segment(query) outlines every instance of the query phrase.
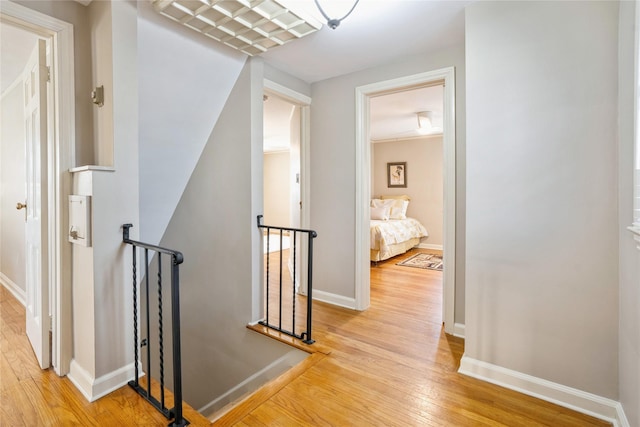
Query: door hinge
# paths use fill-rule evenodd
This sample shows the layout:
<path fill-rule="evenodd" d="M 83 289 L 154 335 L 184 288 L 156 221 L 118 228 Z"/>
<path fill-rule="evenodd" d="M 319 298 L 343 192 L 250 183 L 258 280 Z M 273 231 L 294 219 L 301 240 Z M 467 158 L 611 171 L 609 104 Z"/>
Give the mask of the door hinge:
<path fill-rule="evenodd" d="M 50 82 L 51 80 L 51 67 L 49 66 L 46 67 L 47 73 L 47 82 Z"/>
<path fill-rule="evenodd" d="M 49 317 L 49 332 L 52 332 L 53 328 L 53 319 L 51 315 Z"/>

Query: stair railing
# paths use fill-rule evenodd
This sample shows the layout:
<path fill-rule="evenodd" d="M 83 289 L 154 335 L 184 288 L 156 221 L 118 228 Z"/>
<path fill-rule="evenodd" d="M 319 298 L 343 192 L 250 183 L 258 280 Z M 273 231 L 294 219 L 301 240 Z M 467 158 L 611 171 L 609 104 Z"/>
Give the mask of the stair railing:
<path fill-rule="evenodd" d="M 173 419 L 169 426 L 178 427 L 185 426 L 190 423 L 183 417 L 180 333 L 179 276 L 179 266 L 183 261 L 183 256 L 181 252 L 129 239 L 129 231 L 133 224 L 123 224 L 123 243 L 132 245 L 133 253 L 132 281 L 133 295 L 133 303 L 135 378 L 128 383 L 134 390 L 157 409 L 168 419 Z M 171 329 L 174 407 L 170 409 L 165 406 L 164 350 L 163 308 L 162 255 L 169 255 L 171 259 L 170 297 L 171 311 Z M 149 251 L 155 254 L 157 261 L 158 332 L 159 372 L 160 388 L 159 393 L 154 396 L 152 392 L 151 381 L 152 370 L 149 286 Z M 143 287 L 144 286 L 145 309 L 143 314 L 146 328 L 146 338 L 140 340 L 138 329 L 138 295 L 137 254 L 139 249 L 143 249 L 145 270 Z M 146 389 L 141 385 L 139 367 L 140 361 L 139 350 L 146 346 Z"/>
<path fill-rule="evenodd" d="M 312 284 L 313 268 L 313 239 L 317 237 L 316 231 L 312 230 L 264 225 L 262 223 L 263 215 L 257 215 L 257 228 L 266 230 L 267 240 L 266 244 L 265 293 L 265 318 L 257 323 L 298 339 L 307 344 L 311 344 L 315 342 L 312 338 L 312 296 L 313 288 Z M 295 282 L 297 277 L 297 240 L 299 233 L 307 236 L 307 284 L 306 307 L 306 331 L 296 333 L 296 299 L 297 287 Z M 291 244 L 292 274 L 293 280 L 291 292 L 291 330 L 286 329 L 283 325 L 283 264 L 284 260 L 282 244 L 284 232 L 289 232 Z M 278 256 L 279 266 L 278 289 L 273 292 L 270 288 L 271 269 L 270 262 L 270 246 L 268 235 L 274 231 L 280 237 L 279 258 Z M 271 316 L 270 303 L 274 297 L 278 297 L 277 306 L 277 315 Z M 275 324 L 271 321 L 276 317 Z"/>

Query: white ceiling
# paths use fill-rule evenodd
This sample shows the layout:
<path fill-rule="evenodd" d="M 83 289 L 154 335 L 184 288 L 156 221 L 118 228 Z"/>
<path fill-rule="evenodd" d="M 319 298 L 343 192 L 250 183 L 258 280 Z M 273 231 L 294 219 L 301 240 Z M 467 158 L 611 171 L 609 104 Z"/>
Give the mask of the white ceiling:
<path fill-rule="evenodd" d="M 473 1 L 392 0 L 361 0 L 353 12 L 334 31 L 325 25 L 320 31 L 289 44 L 275 48 L 261 55 L 268 63 L 305 81 L 311 83 L 392 62 L 396 58 L 400 59 L 416 55 L 425 55 L 444 48 L 464 43 L 464 8 Z M 416 137 L 421 135 L 417 130 L 417 111 L 434 111 L 434 126 L 441 129 L 432 133 L 442 133 L 443 87 L 439 86 L 419 89 L 372 98 L 370 106 L 371 119 L 370 136 L 373 141 Z M 288 121 L 284 127 L 283 117 L 278 117 L 276 111 L 270 112 L 268 102 L 265 106 L 265 137 L 272 141 L 282 140 L 288 136 Z M 341 18 L 356 0 L 319 0 L 321 5 L 330 17 Z M 324 19 L 317 9 L 313 0 L 278 0 L 284 5 L 310 15 L 324 23 Z M 278 137 L 278 128 L 283 132 Z"/>
<path fill-rule="evenodd" d="M 442 134 L 443 122 L 443 97 L 444 89 L 442 85 L 416 89 L 370 98 L 370 139 L 375 142 L 382 140 L 411 138 L 421 136 Z M 417 112 L 432 112 L 432 129 L 419 130 Z"/>
<path fill-rule="evenodd" d="M 321 30 L 293 43 L 278 47 L 260 55 L 274 66 L 310 83 L 388 63 L 394 59 L 418 55 L 425 55 L 449 46 L 458 45 L 464 42 L 464 8 L 473 1 L 392 0 L 360 0 L 352 14 L 343 21 L 335 31 L 324 25 Z M 342 17 L 353 4 L 354 0 L 318 0 L 330 17 Z M 313 0 L 279 0 L 284 5 L 311 15 L 325 23 Z"/>
<path fill-rule="evenodd" d="M 443 97 L 444 89 L 442 85 L 415 89 L 373 97 L 370 101 L 370 139 L 374 142 L 405 139 L 433 135 L 441 135 L 443 123 Z M 264 143 L 263 147 L 265 152 L 275 152 L 289 149 L 290 129 L 290 123 L 294 108 L 293 104 L 272 94 L 267 94 L 268 99 L 264 101 Z M 432 111 L 432 129 L 426 132 L 418 130 L 417 112 Z"/>
<path fill-rule="evenodd" d="M 261 55 L 270 64 L 310 83 L 391 62 L 395 58 L 421 55 L 464 42 L 464 7 L 473 1 L 389 0 L 361 0 L 353 12 L 334 31 L 325 25 L 320 31 L 289 44 L 275 48 Z M 416 136 L 417 118 L 415 114 L 419 111 L 434 111 L 436 125 L 442 118 L 442 89 L 428 88 L 373 98 L 371 102 L 371 136 L 373 140 L 400 138 Z M 2 91 L 14 81 L 21 71 L 37 38 L 34 34 L 3 23 L 0 27 L 0 39 L 2 51 L 1 65 Z M 265 141 L 272 151 L 283 148 L 288 137 L 289 121 L 293 106 L 273 96 L 265 105 Z M 330 17 L 342 17 L 352 6 L 354 0 L 318 0 Z M 312 0 L 278 0 L 284 5 L 325 22 Z M 75 0 L 88 5 L 88 0 Z"/>

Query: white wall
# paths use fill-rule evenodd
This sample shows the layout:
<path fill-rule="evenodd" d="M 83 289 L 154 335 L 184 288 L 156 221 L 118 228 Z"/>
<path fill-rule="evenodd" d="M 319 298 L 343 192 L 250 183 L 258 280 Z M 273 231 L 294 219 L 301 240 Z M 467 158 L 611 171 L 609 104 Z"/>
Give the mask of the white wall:
<path fill-rule="evenodd" d="M 617 36 L 618 2 L 476 2 L 466 9 L 467 123 L 467 279 L 465 356 L 615 400 L 618 396 L 618 284 L 617 149 Z"/>
<path fill-rule="evenodd" d="M 311 139 L 311 228 L 319 233 L 314 245 L 314 265 L 318 267 L 313 288 L 348 298 L 355 298 L 355 257 L 355 107 L 354 90 L 359 86 L 433 70 L 454 66 L 456 75 L 456 187 L 457 207 L 456 230 L 456 300 L 455 323 L 464 323 L 464 265 L 465 159 L 465 93 L 464 46 L 457 46 L 426 55 L 397 60 L 390 64 L 318 82 L 312 85 Z M 327 269 L 320 266 L 332 266 Z"/>
<path fill-rule="evenodd" d="M 618 179 L 619 211 L 619 255 L 620 280 L 619 301 L 620 306 L 619 323 L 619 388 L 619 399 L 623 406 L 630 426 L 640 425 L 640 250 L 638 250 L 630 232 L 626 229 L 632 222 L 633 169 L 632 165 L 634 136 L 634 61 L 634 35 L 636 11 L 636 2 L 621 2 L 619 17 L 619 77 L 618 86 L 619 108 Z"/>
<path fill-rule="evenodd" d="M 164 17 L 155 12 L 149 2 L 139 2 L 138 8 L 139 20 L 138 26 L 139 48 L 138 53 L 140 104 L 139 108 L 140 126 L 140 188 L 141 240 L 153 243 L 159 242 L 162 237 L 177 204 L 246 59 L 246 55 L 214 42 L 210 39 Z"/>
<path fill-rule="evenodd" d="M 26 197 L 25 142 L 22 88 L 20 76 L 15 85 L 11 86 L 6 92 L 2 94 L 0 112 L 1 116 L 0 137 L 0 273 L 9 281 L 8 285 L 16 285 L 18 293 L 26 291 L 25 272 L 25 210 L 16 210 L 17 202 L 25 202 Z"/>
<path fill-rule="evenodd" d="M 92 247 L 73 246 L 73 358 L 69 377 L 90 401 L 124 384 L 133 376 L 133 318 L 131 268 L 131 253 L 122 243 L 122 223 L 139 223 L 138 164 L 138 121 L 137 18 L 136 3 L 132 1 L 120 1 L 92 5 L 92 22 L 98 22 L 106 27 L 93 33 L 97 56 L 102 58 L 102 66 L 111 68 L 110 79 L 103 82 L 106 88 L 110 86 L 112 121 L 105 120 L 97 130 L 113 136 L 113 163 L 116 167 L 111 171 L 84 171 L 74 174 L 74 193 L 92 195 Z M 139 232 L 136 226 L 132 231 L 132 238 L 138 240 Z"/>
<path fill-rule="evenodd" d="M 94 129 L 93 139 L 94 143 L 93 149 L 94 155 L 93 164 L 101 166 L 114 167 L 114 135 L 113 124 L 114 120 L 113 95 L 114 88 L 112 83 L 113 79 L 113 70 L 112 63 L 113 59 L 112 20 L 110 1 L 97 2 L 89 7 L 89 21 L 91 25 L 92 53 L 92 77 L 93 87 L 103 86 L 104 100 L 104 105 L 100 107 L 94 104 L 92 108 Z"/>
<path fill-rule="evenodd" d="M 91 68 L 92 55 L 91 34 L 89 26 L 89 15 L 88 8 L 73 0 L 49 1 L 40 1 L 20 0 L 14 2 L 23 6 L 67 22 L 73 24 L 74 44 L 74 57 L 75 107 L 75 124 L 76 128 L 75 141 L 75 166 L 95 164 L 93 146 L 93 106 L 89 95 L 93 87 Z"/>
<path fill-rule="evenodd" d="M 311 96 L 311 88 L 309 84 L 295 77 L 272 66 L 268 63 L 264 63 L 264 78 L 273 82 L 275 82 L 287 88 L 304 95 Z"/>
<path fill-rule="evenodd" d="M 174 248 L 183 252 L 185 260 L 181 267 L 181 277 L 183 388 L 186 401 L 197 409 L 205 406 L 289 351 L 290 347 L 247 330 L 246 325 L 255 320 L 253 310 L 255 285 L 262 273 L 259 269 L 260 232 L 256 225 L 256 216 L 262 208 L 262 70 L 260 59 L 255 58 L 246 64 L 226 102 L 182 195 L 161 242 L 162 246 Z"/>
<path fill-rule="evenodd" d="M 430 236 L 421 238 L 421 243 L 442 247 L 443 243 L 443 140 L 441 136 L 427 138 L 412 139 L 389 142 L 381 142 L 372 144 L 373 170 L 373 196 L 406 194 L 411 197 L 407 212 L 407 216 L 415 218 L 425 226 Z M 407 188 L 387 188 L 387 162 L 407 162 L 406 176 L 407 180 Z"/>
<path fill-rule="evenodd" d="M 290 216 L 290 181 L 291 177 L 290 168 L 290 153 L 288 152 L 277 152 L 265 153 L 263 166 L 264 170 L 264 224 L 278 226 L 291 227 Z"/>

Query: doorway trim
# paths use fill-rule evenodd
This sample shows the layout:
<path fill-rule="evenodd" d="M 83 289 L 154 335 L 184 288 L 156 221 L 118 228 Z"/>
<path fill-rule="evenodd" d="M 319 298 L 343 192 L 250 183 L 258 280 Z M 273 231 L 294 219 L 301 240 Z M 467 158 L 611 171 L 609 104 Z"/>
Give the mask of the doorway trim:
<path fill-rule="evenodd" d="M 57 375 L 63 376 L 68 373 L 72 354 L 72 334 L 73 330 L 71 300 L 71 246 L 66 239 L 68 227 L 68 210 L 67 201 L 71 188 L 71 178 L 68 171 L 75 163 L 75 92 L 74 69 L 74 40 L 73 25 L 55 18 L 12 2 L 2 2 L 0 9 L 0 20 L 20 27 L 51 40 L 52 50 L 51 78 L 53 103 L 52 114 L 48 118 L 52 131 L 48 141 L 47 176 L 49 193 L 48 210 L 49 237 L 48 242 L 49 264 L 49 282 L 41 286 L 49 286 L 50 304 L 52 323 L 52 364 Z"/>
<path fill-rule="evenodd" d="M 374 96 L 422 86 L 438 81 L 444 81 L 443 138 L 444 184 L 443 264 L 443 319 L 445 332 L 453 335 L 455 326 L 455 271 L 456 215 L 456 167 L 455 104 L 455 70 L 453 66 L 436 70 L 360 86 L 356 88 L 356 173 L 355 284 L 355 302 L 357 310 L 366 310 L 370 304 L 370 261 L 369 204 L 371 196 L 371 146 L 369 134 L 370 113 L 369 99 Z"/>
<path fill-rule="evenodd" d="M 264 90 L 272 93 L 300 107 L 300 202 L 301 200 L 300 228 L 307 229 L 310 227 L 310 108 L 312 99 L 308 96 L 268 79 L 264 79 Z M 306 271 L 307 267 L 307 261 L 305 244 L 300 247 L 301 261 L 301 266 L 300 271 Z M 300 294 L 307 295 L 307 276 L 301 273 L 299 290 Z"/>
<path fill-rule="evenodd" d="M 302 208 L 301 219 L 301 228 L 307 228 L 310 223 L 310 182 L 309 178 L 310 174 L 310 112 L 311 98 L 305 95 L 288 88 L 265 78 L 264 83 L 264 89 L 274 93 L 286 100 L 300 107 L 301 123 L 301 139 L 300 143 L 301 147 L 301 173 L 300 171 Z"/>

